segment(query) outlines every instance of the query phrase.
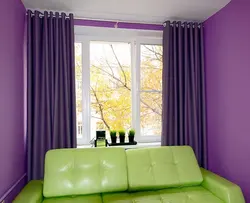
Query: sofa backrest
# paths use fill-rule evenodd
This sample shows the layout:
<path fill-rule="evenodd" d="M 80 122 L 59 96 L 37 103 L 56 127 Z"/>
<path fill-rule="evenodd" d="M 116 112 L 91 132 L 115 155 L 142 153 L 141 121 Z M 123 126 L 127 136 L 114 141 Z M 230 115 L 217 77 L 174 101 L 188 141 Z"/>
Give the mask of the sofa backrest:
<path fill-rule="evenodd" d="M 45 197 L 49 197 L 73 195 L 81 195 L 98 193 L 111 192 L 125 191 L 128 189 L 126 156 L 125 150 L 121 148 L 90 148 L 88 149 L 66 149 L 52 150 L 47 153 L 45 159 L 45 165 L 44 184 L 43 193 Z"/>
<path fill-rule="evenodd" d="M 193 151 L 191 147 L 185 146 L 179 147 L 163 147 L 155 148 L 135 149 L 127 150 L 126 152 L 127 156 L 129 189 L 131 191 L 145 190 L 152 189 L 159 189 L 171 187 L 175 187 L 190 186 L 200 185 L 203 179 L 200 169 Z"/>

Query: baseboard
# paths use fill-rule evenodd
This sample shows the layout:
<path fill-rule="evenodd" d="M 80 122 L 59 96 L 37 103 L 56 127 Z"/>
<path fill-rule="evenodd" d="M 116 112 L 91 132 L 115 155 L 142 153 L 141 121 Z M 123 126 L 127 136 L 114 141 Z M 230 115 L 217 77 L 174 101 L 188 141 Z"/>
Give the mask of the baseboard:
<path fill-rule="evenodd" d="M 4 201 L 4 203 L 11 203 L 19 192 L 20 192 L 23 187 L 25 186 L 26 182 L 26 178 L 27 174 L 25 174 L 27 173 L 23 174 L 19 180 L 14 184 L 13 185 L 1 198 L 0 196 L 0 202 Z"/>

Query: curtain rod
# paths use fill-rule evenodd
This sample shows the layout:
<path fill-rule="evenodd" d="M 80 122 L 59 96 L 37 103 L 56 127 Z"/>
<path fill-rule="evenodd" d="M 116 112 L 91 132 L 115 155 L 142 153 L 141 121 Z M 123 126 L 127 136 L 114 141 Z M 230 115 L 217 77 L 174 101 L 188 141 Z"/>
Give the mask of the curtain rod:
<path fill-rule="evenodd" d="M 37 11 L 34 12 L 30 10 L 29 9 L 26 13 L 27 16 L 29 12 L 30 12 L 33 17 L 35 14 L 35 12 L 38 12 L 39 13 L 39 17 L 42 16 L 44 16 L 44 12 L 46 12 L 48 13 L 48 17 L 49 16 L 53 15 L 51 16 L 55 17 L 57 13 L 58 13 L 58 16 L 61 17 L 62 15 L 62 13 L 64 14 L 65 14 L 65 17 L 68 17 L 69 19 L 70 15 L 74 15 L 72 14 L 67 15 L 68 14 L 64 13 L 48 11 L 40 12 L 42 11 Z"/>
<path fill-rule="evenodd" d="M 186 22 L 176 21 L 170 22 L 169 20 L 170 24 L 170 25 L 174 25 L 174 24 L 178 26 L 180 25 L 183 26 L 185 25 L 190 26 L 194 26 L 196 23 L 198 27 L 202 27 L 204 25 L 202 23 L 194 22 Z M 163 27 L 166 27 L 167 21 L 163 23 Z"/>
<path fill-rule="evenodd" d="M 75 21 L 75 25 L 80 26 L 94 26 L 101 27 L 127 28 L 134 29 L 132 28 L 139 29 L 145 29 L 146 27 L 146 30 L 163 30 L 163 29 L 166 25 L 167 22 L 171 22 L 170 23 L 171 26 L 175 24 L 177 25 L 177 28 L 181 22 L 181 26 L 183 26 L 187 25 L 187 27 L 194 26 L 196 23 L 198 27 L 202 27 L 202 23 L 194 22 L 189 22 L 173 21 L 173 22 L 168 21 L 164 23 L 162 24 L 150 24 L 143 22 L 137 22 L 119 21 L 108 20 L 86 19 L 87 18 L 77 19 L 76 17 Z"/>
<path fill-rule="evenodd" d="M 202 23 L 194 22 L 186 22 L 176 21 L 170 22 L 170 21 L 166 21 L 161 25 L 164 27 L 166 27 L 166 23 L 169 22 L 171 23 L 169 24 L 172 25 L 176 24 L 178 27 L 181 22 L 181 26 L 184 26 L 185 24 L 189 26 L 190 26 L 191 23 L 193 27 L 196 23 L 197 24 L 199 28 L 200 27 L 202 26 Z M 53 17 L 55 17 L 57 12 L 59 15 L 57 16 L 61 17 L 62 15 L 61 16 L 62 12 L 60 15 L 60 12 L 45 11 L 43 11 L 48 13 L 48 16 L 51 16 L 52 13 Z M 29 12 L 30 12 L 33 17 L 35 14 L 35 12 L 38 12 L 39 14 L 39 16 L 44 16 L 44 13 L 40 12 L 42 11 L 37 11 L 34 12 L 30 10 L 29 9 L 26 13 L 27 16 Z M 117 20 L 117 25 L 118 23 L 122 23 L 139 24 L 143 24 L 148 25 L 145 23 L 136 23 L 130 22 L 132 23 L 128 22 L 118 22 Z M 96 21 L 100 21 L 100 20 L 88 19 L 75 19 L 78 20 L 87 20 Z M 70 17 L 70 15 L 74 15 L 70 13 L 68 16 L 65 12 L 64 15 L 65 13 L 65 17 Z M 151 24 L 154 25 L 158 26 L 161 24 Z M 107 21 L 108 22 L 116 22 L 114 21 Z M 103 21 L 104 21 L 106 20 L 102 20 Z"/>

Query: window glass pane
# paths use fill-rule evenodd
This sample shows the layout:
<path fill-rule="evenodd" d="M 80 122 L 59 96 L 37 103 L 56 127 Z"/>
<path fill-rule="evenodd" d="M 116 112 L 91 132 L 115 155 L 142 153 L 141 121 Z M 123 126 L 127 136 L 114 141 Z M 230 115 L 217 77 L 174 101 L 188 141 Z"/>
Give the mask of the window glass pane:
<path fill-rule="evenodd" d="M 141 77 L 140 105 L 141 135 L 144 136 L 161 136 L 162 116 L 162 58 L 162 46 L 158 45 L 141 45 L 141 73 L 140 77 Z"/>
<path fill-rule="evenodd" d="M 140 109 L 141 127 L 141 135 L 144 136 L 159 136 L 161 135 L 162 117 L 162 94 L 160 93 L 154 93 L 142 92 L 141 95 Z"/>
<path fill-rule="evenodd" d="M 91 115 L 91 137 L 94 138 L 96 134 L 96 130 L 106 130 L 107 138 L 110 130 L 128 129 L 131 128 L 131 48 L 130 44 L 126 43 L 93 42 L 90 42 L 90 69 Z"/>
<path fill-rule="evenodd" d="M 82 44 L 80 43 L 75 43 L 75 68 L 76 86 L 76 104 L 77 122 L 77 136 L 78 138 L 82 137 L 82 130 L 83 126 L 82 117 L 83 113 L 82 106 Z"/>
<path fill-rule="evenodd" d="M 162 46 L 160 45 L 141 45 L 141 89 L 144 90 L 154 90 L 161 91 L 162 89 Z"/>

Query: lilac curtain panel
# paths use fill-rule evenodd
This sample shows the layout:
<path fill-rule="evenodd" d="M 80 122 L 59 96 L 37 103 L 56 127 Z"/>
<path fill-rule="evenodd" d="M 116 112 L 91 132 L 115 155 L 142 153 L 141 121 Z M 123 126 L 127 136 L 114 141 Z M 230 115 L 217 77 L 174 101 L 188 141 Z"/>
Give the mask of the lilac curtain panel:
<path fill-rule="evenodd" d="M 176 145 L 189 145 L 193 147 L 200 165 L 206 168 L 207 166 L 207 154 L 206 131 L 206 114 L 205 91 L 203 39 L 203 28 L 196 23 L 186 23 L 176 22 L 170 23 L 169 21 L 165 23 L 163 38 L 163 110 L 162 145 L 167 145 L 171 146 Z"/>
<path fill-rule="evenodd" d="M 28 54 L 27 58 L 28 66 L 28 94 L 28 110 L 27 133 L 28 167 L 28 179 L 42 179 L 44 172 L 44 160 L 45 154 L 49 149 L 64 148 L 72 148 L 76 147 L 76 108 L 75 93 L 74 36 L 73 14 L 68 17 L 63 13 L 59 15 L 59 13 L 46 12 L 43 14 L 37 11 L 34 12 L 28 11 L 27 21 L 28 47 Z"/>

